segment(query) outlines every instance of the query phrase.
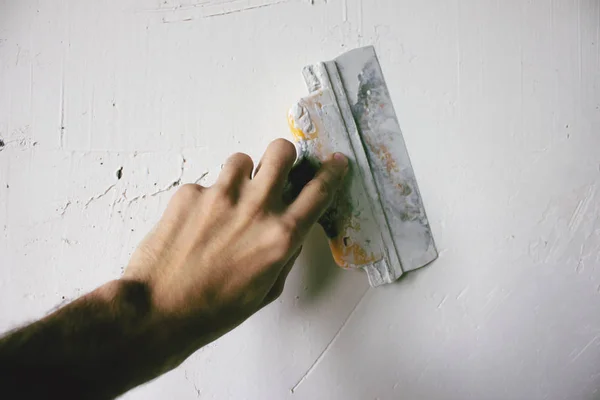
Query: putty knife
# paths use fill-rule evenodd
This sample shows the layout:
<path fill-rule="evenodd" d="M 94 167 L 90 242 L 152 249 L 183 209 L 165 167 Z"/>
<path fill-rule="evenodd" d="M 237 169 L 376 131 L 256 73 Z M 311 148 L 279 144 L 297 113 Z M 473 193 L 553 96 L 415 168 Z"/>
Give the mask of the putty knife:
<path fill-rule="evenodd" d="M 365 270 L 371 285 L 376 286 L 395 281 L 405 272 L 419 268 L 436 259 L 438 255 L 405 144 L 374 48 L 370 46 L 349 51 L 332 61 L 310 65 L 304 68 L 303 75 L 310 94 L 303 98 L 289 110 L 288 123 L 299 149 L 299 159 L 315 166 L 335 152 L 343 152 L 350 159 L 350 169 L 342 189 L 321 222 L 329 238 L 331 250 L 336 263 L 343 268 L 361 268 Z"/>

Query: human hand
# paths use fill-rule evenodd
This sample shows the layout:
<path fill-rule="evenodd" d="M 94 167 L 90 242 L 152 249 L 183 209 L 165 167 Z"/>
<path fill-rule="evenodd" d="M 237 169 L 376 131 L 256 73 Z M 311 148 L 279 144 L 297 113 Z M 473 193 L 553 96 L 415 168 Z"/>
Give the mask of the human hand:
<path fill-rule="evenodd" d="M 122 279 L 144 283 L 148 288 L 154 309 L 169 320 L 185 321 L 201 325 L 205 342 L 212 340 L 238 325 L 251 315 L 277 298 L 283 290 L 286 278 L 299 254 L 304 238 L 330 204 L 348 168 L 347 159 L 340 153 L 323 163 L 314 177 L 288 206 L 283 199 L 284 187 L 296 156 L 296 149 L 288 140 L 278 139 L 269 145 L 252 179 L 253 163 L 250 157 L 244 154 L 235 154 L 227 160 L 215 184 L 209 188 L 192 184 L 184 185 L 175 193 L 157 226 L 144 240 L 134 253 Z"/>
<path fill-rule="evenodd" d="M 7 393 L 13 391 L 32 398 L 42 396 L 98 399 L 113 398 L 138 385 L 173 369 L 199 348 L 238 325 L 255 312 L 279 296 L 305 236 L 331 203 L 348 167 L 346 158 L 339 154 L 323 163 L 313 179 L 304 184 L 312 175 L 312 165 L 301 164 L 292 171 L 296 153 L 294 145 L 284 140 L 276 140 L 269 146 L 252 179 L 253 162 L 246 154 L 236 154 L 228 159 L 215 185 L 208 188 L 196 185 L 185 185 L 176 192 L 159 222 L 134 253 L 122 278 L 105 284 L 38 321 L 0 338 L 0 360 L 7 370 L 0 373 L 0 382 Z M 26 385 L 33 377 L 37 385 Z"/>

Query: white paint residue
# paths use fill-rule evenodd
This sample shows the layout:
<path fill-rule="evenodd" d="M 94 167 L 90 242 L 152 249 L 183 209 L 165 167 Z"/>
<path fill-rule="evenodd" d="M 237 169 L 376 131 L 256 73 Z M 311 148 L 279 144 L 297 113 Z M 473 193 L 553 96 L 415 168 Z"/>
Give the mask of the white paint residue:
<path fill-rule="evenodd" d="M 53 308 L 120 276 L 134 248 L 157 222 L 179 184 L 194 182 L 207 186 L 215 182 L 226 157 L 237 150 L 250 154 L 257 163 L 271 139 L 289 137 L 287 107 L 307 93 L 300 70 L 306 63 L 331 59 L 361 43 L 376 46 L 437 244 L 448 251 L 430 267 L 409 273 L 397 283 L 370 291 L 355 309 L 368 284 L 362 271 L 338 271 L 320 227 L 313 229 L 279 299 L 227 335 L 193 355 L 179 368 L 122 396 L 126 400 L 201 399 L 468 399 L 598 399 L 600 347 L 600 80 L 600 1 L 398 1 L 320 0 L 312 7 L 307 0 L 105 0 L 101 1 L 4 1 L 0 13 L 0 162 L 0 305 L 0 334 L 46 315 Z M 122 179 L 114 175 L 123 166 Z"/>
<path fill-rule="evenodd" d="M 296 103 L 291 107 L 290 111 L 290 115 L 294 123 L 295 127 L 303 132 L 307 136 L 315 132 L 315 128 L 312 121 L 311 117 L 307 109 L 300 104 Z"/>

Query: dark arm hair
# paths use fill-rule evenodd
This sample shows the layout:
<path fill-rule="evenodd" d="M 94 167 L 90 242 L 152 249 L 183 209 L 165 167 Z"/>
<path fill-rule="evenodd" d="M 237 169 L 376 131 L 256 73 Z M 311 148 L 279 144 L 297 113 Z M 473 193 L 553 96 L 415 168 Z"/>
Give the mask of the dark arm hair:
<path fill-rule="evenodd" d="M 182 339 L 186 331 L 175 321 L 165 322 L 153 311 L 149 292 L 143 284 L 129 281 L 113 281 L 51 314 L 42 320 L 9 333 L 0 340 L 0 386 L 5 394 L 11 394 L 11 398 L 62 398 L 103 399 L 112 398 L 177 366 L 199 346 Z"/>

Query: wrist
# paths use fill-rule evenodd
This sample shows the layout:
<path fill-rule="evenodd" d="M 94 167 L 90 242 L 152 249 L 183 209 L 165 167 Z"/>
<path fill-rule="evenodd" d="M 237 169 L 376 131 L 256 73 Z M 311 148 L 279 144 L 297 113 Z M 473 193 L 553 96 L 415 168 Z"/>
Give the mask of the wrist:
<path fill-rule="evenodd" d="M 115 326 L 121 332 L 117 332 L 124 344 L 125 358 L 135 365 L 143 364 L 152 370 L 154 376 L 169 371 L 177 366 L 195 350 L 190 329 L 186 327 L 186 321 L 171 314 L 167 314 L 154 304 L 152 287 L 143 282 L 127 279 L 120 279 L 107 283 L 88 295 L 92 302 L 101 302 L 108 305 L 115 322 Z"/>
<path fill-rule="evenodd" d="M 171 364 L 173 360 L 184 359 L 197 349 L 211 340 L 206 338 L 205 330 L 209 325 L 199 322 L 196 318 L 192 318 L 184 313 L 177 313 L 165 308 L 155 288 L 146 282 L 130 279 L 119 279 L 108 283 L 100 288 L 98 295 L 111 303 L 120 316 L 130 327 L 129 331 L 134 333 L 141 344 L 160 359 Z"/>

